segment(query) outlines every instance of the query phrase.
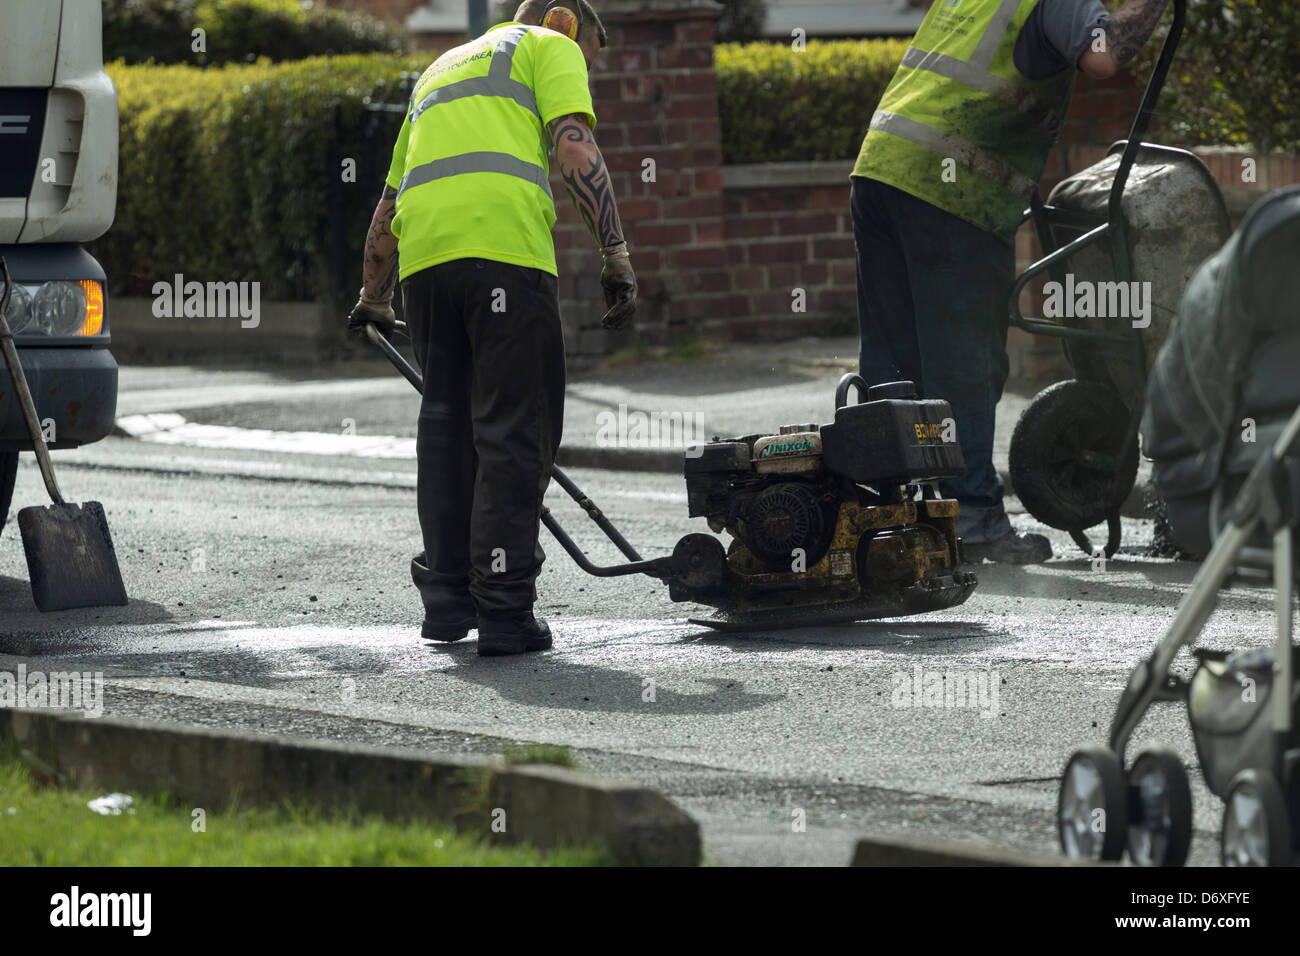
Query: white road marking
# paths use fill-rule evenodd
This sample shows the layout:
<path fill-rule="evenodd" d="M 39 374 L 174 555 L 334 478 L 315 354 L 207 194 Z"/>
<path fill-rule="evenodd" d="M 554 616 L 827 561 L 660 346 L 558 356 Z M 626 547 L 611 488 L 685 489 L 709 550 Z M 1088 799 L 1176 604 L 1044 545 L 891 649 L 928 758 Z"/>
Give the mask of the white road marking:
<path fill-rule="evenodd" d="M 326 398 L 361 396 L 370 399 L 408 396 L 415 402 L 419 397 L 405 380 L 395 377 L 326 381 L 288 382 L 278 380 L 247 382 L 236 384 L 202 384 L 185 387 L 125 389 L 119 394 L 118 411 L 122 415 L 262 402 L 280 404 Z"/>
<path fill-rule="evenodd" d="M 123 416 L 117 420 L 117 427 L 131 437 L 146 442 L 207 448 L 385 459 L 415 460 L 415 438 L 242 428 L 191 423 L 175 412 Z"/>
<path fill-rule="evenodd" d="M 188 422 L 182 415 L 170 412 L 129 415 L 117 418 L 116 427 L 132 439 L 157 444 L 227 450 L 412 461 L 416 460 L 415 439 L 392 436 L 353 435 L 297 431 L 281 431 L 210 425 Z M 233 462 L 177 458 L 170 461 L 175 464 L 185 463 L 200 470 L 223 466 L 235 466 L 262 474 L 279 472 L 281 466 L 267 462 Z M 605 496 L 680 503 L 686 500 L 686 493 L 615 489 L 605 492 Z M 383 479 L 398 478 L 403 485 L 408 485 L 410 476 L 383 473 Z M 553 485 L 548 493 L 561 494 Z M 373 481 L 377 476 L 366 475 Z"/>

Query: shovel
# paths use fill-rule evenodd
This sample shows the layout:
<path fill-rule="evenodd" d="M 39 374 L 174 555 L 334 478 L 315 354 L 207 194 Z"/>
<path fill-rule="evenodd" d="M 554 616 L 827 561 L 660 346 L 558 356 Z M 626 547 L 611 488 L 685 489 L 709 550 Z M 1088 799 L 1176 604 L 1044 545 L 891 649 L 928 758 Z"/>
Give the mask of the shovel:
<path fill-rule="evenodd" d="M 5 316 L 13 287 L 6 262 L 0 258 L 4 289 L 0 302 L 0 346 L 22 409 L 45 485 L 54 504 L 48 507 L 34 506 L 18 511 L 18 522 L 25 550 L 34 602 L 42 612 L 84 607 L 128 604 L 126 594 L 102 505 L 97 501 L 80 505 L 66 502 L 58 488 L 33 399 Z"/>

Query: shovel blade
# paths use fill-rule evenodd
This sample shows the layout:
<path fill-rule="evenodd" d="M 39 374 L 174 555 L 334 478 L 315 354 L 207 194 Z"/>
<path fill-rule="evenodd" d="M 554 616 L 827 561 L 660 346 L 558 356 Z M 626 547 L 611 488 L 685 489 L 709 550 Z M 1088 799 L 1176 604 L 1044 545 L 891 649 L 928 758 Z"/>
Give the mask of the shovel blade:
<path fill-rule="evenodd" d="M 17 517 L 25 550 L 34 602 L 42 612 L 94 606 L 126 605 L 128 602 L 102 504 L 93 501 L 80 505 L 69 503 L 20 509 Z"/>

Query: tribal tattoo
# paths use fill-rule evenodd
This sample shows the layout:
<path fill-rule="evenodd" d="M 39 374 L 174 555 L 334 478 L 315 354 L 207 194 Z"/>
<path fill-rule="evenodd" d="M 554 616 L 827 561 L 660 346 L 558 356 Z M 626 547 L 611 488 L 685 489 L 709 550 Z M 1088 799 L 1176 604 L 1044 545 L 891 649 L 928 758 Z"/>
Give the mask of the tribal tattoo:
<path fill-rule="evenodd" d="M 1107 30 L 1107 42 L 1116 65 L 1121 66 L 1133 59 L 1152 34 L 1169 0 L 1130 0 L 1123 7 L 1112 15 Z"/>
<path fill-rule="evenodd" d="M 603 248 L 624 241 L 624 236 L 608 169 L 590 128 L 584 118 L 575 113 L 555 119 L 547 128 L 567 190 L 575 206 L 593 236 Z"/>
<path fill-rule="evenodd" d="M 399 262 L 397 253 L 398 241 L 392 232 L 392 224 L 396 211 L 396 190 L 385 184 L 383 192 L 374 212 L 369 230 L 366 237 L 363 270 L 363 289 L 368 298 L 387 299 L 392 296 L 397 279 Z"/>

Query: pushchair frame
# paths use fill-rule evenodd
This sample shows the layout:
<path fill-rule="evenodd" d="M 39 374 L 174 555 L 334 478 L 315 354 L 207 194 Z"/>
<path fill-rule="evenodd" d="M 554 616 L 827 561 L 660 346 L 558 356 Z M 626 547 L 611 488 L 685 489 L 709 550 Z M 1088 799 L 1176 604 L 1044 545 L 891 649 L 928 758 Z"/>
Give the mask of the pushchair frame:
<path fill-rule="evenodd" d="M 1179 865 L 1185 860 L 1191 834 L 1190 790 L 1181 763 L 1173 752 L 1160 748 L 1143 753 L 1124 771 L 1128 743 L 1153 703 L 1159 700 L 1187 701 L 1190 682 L 1170 672 L 1178 651 L 1197 640 L 1217 602 L 1218 591 L 1241 566 L 1259 567 L 1261 554 L 1247 543 L 1261 526 L 1271 534 L 1276 627 L 1272 691 L 1268 700 L 1271 743 L 1265 766 L 1251 766 L 1236 773 L 1226 791 L 1221 851 L 1224 863 L 1285 865 L 1294 861 L 1300 778 L 1300 747 L 1294 746 L 1293 726 L 1295 686 L 1293 634 L 1295 587 L 1293 527 L 1298 516 L 1287 459 L 1300 454 L 1300 408 L 1295 410 L 1275 444 L 1257 462 L 1228 509 L 1227 521 L 1179 604 L 1173 620 L 1149 657 L 1134 668 L 1116 707 L 1106 748 L 1090 747 L 1074 753 L 1063 772 L 1058 800 L 1058 832 L 1066 855 L 1118 860 L 1126 848 L 1136 864 Z M 1081 829 L 1081 808 L 1107 822 L 1090 836 Z M 1090 785 L 1097 798 L 1080 800 Z M 1165 795 L 1152 806 L 1151 794 L 1160 790 Z"/>

